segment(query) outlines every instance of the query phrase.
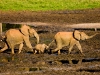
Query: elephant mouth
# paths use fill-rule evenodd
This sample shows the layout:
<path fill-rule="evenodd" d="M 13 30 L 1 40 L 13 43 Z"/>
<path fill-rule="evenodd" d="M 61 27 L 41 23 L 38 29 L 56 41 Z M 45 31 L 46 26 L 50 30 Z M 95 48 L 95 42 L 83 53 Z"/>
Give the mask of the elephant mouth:
<path fill-rule="evenodd" d="M 34 35 L 33 34 L 29 34 L 29 37 L 34 37 Z"/>

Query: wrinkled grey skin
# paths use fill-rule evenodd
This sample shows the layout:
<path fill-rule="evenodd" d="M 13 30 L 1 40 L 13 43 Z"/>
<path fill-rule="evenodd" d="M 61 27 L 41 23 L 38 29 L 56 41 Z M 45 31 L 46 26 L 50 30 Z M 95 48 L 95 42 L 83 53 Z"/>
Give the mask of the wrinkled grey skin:
<path fill-rule="evenodd" d="M 73 32 L 59 32 L 55 35 L 54 39 L 49 45 L 49 46 L 54 42 L 56 42 L 57 48 L 53 50 L 52 49 L 52 53 L 58 51 L 58 54 L 60 54 L 60 49 L 62 49 L 62 47 L 67 46 L 69 46 L 69 55 L 74 45 L 76 45 L 82 54 L 84 55 L 82 50 L 81 45 L 79 42 L 79 40 L 83 40 L 92 38 L 93 37 L 99 33 L 96 33 L 96 34 L 89 36 L 84 33 L 85 32 L 80 32 L 76 30 Z"/>
<path fill-rule="evenodd" d="M 31 37 L 35 36 L 37 39 L 37 43 L 39 43 L 39 36 L 36 31 L 32 28 L 31 28 L 27 25 L 21 25 L 23 26 L 19 29 L 9 29 L 5 34 L 5 40 L 6 40 L 4 48 L 1 49 L 0 52 L 2 52 L 8 49 L 9 48 L 11 48 L 12 54 L 14 54 L 14 49 L 15 45 L 19 44 L 19 52 L 17 53 L 20 53 L 23 47 L 23 42 L 25 42 L 27 47 L 29 47 L 31 50 L 32 52 L 33 50 L 32 46 L 29 40 L 29 35 Z"/>
<path fill-rule="evenodd" d="M 35 53 L 34 54 L 38 53 L 37 52 L 41 53 L 45 53 L 43 52 L 48 49 L 48 46 L 45 44 L 38 44 L 34 47 Z"/>

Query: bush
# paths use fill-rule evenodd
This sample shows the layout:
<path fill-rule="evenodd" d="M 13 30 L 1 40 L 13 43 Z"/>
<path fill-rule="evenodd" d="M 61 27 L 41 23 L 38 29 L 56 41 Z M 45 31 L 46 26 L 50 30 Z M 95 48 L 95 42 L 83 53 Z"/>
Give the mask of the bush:
<path fill-rule="evenodd" d="M 12 28 L 20 28 L 21 26 L 22 25 L 14 24 L 8 24 L 10 23 L 7 24 L 3 23 L 2 27 L 3 31 L 5 31 Z"/>

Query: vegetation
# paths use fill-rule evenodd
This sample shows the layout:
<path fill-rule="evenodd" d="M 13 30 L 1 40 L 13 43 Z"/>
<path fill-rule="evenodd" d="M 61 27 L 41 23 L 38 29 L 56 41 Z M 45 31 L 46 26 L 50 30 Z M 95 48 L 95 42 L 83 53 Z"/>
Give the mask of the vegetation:
<path fill-rule="evenodd" d="M 2 26 L 3 30 L 4 31 L 5 31 L 12 28 L 20 28 L 21 26 L 22 25 L 12 24 L 7 24 L 3 23 L 3 28 Z"/>
<path fill-rule="evenodd" d="M 5 10 L 3 11 L 11 10 L 18 11 L 22 10 L 37 11 L 41 11 L 56 10 L 73 10 L 82 9 L 86 9 L 99 8 L 100 6 L 100 0 L 0 0 L 0 10 Z M 14 28 L 19 27 L 21 26 L 15 25 L 9 25 L 3 24 L 3 30 L 6 30 L 13 27 Z"/>
<path fill-rule="evenodd" d="M 24 10 L 39 11 L 54 10 L 71 10 L 82 9 L 86 9 L 99 8 L 100 6 L 100 0 L 0 0 L 0 10 Z"/>

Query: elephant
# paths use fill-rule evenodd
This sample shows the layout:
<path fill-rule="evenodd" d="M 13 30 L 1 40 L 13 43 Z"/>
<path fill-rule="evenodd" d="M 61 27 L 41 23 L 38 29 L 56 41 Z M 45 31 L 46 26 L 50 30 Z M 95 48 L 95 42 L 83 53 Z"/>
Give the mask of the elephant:
<path fill-rule="evenodd" d="M 22 27 L 18 29 L 10 29 L 6 31 L 5 36 L 5 43 L 4 48 L 1 49 L 0 52 L 2 52 L 8 49 L 8 48 L 12 48 L 11 49 L 12 54 L 14 54 L 14 49 L 15 45 L 19 44 L 19 48 L 18 55 L 20 53 L 23 47 L 23 42 L 25 42 L 26 46 L 30 48 L 32 52 L 33 50 L 33 48 L 29 40 L 29 37 L 34 37 L 35 36 L 37 40 L 37 43 L 39 43 L 39 36 L 35 30 L 27 25 L 24 24 L 20 26 Z"/>
<path fill-rule="evenodd" d="M 79 30 L 75 30 L 72 32 L 59 32 L 55 35 L 54 40 L 48 45 L 50 46 L 54 41 L 56 43 L 57 47 L 57 48 L 51 51 L 53 53 L 57 51 L 58 51 L 58 54 L 60 54 L 60 49 L 62 49 L 62 47 L 69 46 L 69 50 L 68 54 L 70 54 L 72 49 L 75 44 L 83 55 L 84 55 L 83 50 L 82 52 L 81 44 L 79 42 L 80 40 L 84 40 L 89 39 L 93 37 L 98 34 L 99 33 L 97 33 L 93 35 L 89 36 L 83 32 L 77 31 Z"/>
<path fill-rule="evenodd" d="M 34 47 L 35 53 L 34 54 L 38 53 L 37 52 L 41 53 L 45 53 L 43 52 L 48 49 L 48 46 L 45 44 L 38 44 Z"/>

